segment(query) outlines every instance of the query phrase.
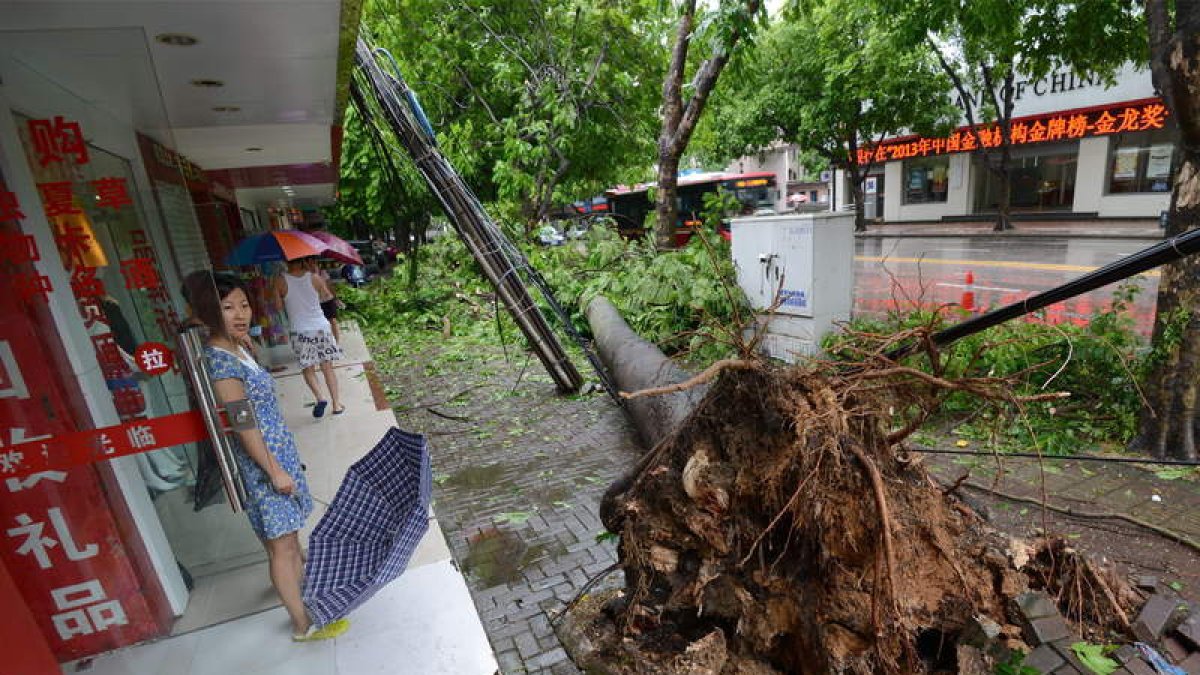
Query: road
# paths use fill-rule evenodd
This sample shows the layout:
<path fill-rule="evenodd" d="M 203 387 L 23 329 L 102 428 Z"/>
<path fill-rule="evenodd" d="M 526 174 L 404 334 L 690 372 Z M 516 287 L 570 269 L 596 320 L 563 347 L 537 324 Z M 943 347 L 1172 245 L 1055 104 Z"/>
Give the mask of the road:
<path fill-rule="evenodd" d="M 956 238 L 863 238 L 856 241 L 855 316 L 883 315 L 891 309 L 970 304 L 976 313 L 1007 304 L 1048 289 L 1154 244 L 1152 240 L 1121 239 L 1002 237 L 975 236 Z M 1096 310 L 1111 306 L 1114 284 L 1044 309 L 1046 321 L 1084 323 Z M 1156 269 L 1132 280 L 1142 289 L 1131 309 L 1138 331 L 1147 336 L 1152 329 L 1158 273 Z M 967 284 L 969 273 L 974 284 Z"/>

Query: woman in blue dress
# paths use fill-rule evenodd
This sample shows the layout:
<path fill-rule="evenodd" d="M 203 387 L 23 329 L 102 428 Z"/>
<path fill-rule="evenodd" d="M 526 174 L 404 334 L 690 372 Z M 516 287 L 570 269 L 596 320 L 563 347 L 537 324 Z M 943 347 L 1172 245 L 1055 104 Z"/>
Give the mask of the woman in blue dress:
<path fill-rule="evenodd" d="M 345 631 L 349 624 L 342 619 L 321 627 L 314 626 L 302 601 L 303 563 L 298 533 L 314 507 L 294 439 L 284 420 L 275 394 L 274 380 L 245 349 L 252 317 L 248 294 L 239 279 L 230 274 L 214 274 L 207 270 L 190 274 L 185 282 L 185 290 L 194 318 L 205 325 L 209 332 L 205 351 L 216 396 L 227 407 L 249 404 L 258 423 L 243 425 L 235 433 L 236 459 L 248 497 L 245 508 L 250 524 L 267 549 L 271 581 L 293 623 L 293 639 L 300 641 L 331 638 Z"/>

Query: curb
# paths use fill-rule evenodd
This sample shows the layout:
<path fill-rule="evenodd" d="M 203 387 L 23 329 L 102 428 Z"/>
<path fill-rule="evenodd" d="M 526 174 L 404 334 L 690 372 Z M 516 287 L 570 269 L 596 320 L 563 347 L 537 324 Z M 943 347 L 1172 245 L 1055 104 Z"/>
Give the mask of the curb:
<path fill-rule="evenodd" d="M 982 232 L 933 232 L 929 233 L 907 232 L 888 233 L 880 232 L 873 232 L 855 233 L 855 239 L 939 238 L 1019 238 L 1042 239 L 1062 239 L 1066 238 L 1083 239 L 1108 239 L 1158 241 L 1164 238 L 1160 235 L 1129 233 L 1071 232 L 1056 231 L 1052 232 L 1044 232 L 1022 231 L 1018 230 L 1000 233 L 991 231 Z"/>

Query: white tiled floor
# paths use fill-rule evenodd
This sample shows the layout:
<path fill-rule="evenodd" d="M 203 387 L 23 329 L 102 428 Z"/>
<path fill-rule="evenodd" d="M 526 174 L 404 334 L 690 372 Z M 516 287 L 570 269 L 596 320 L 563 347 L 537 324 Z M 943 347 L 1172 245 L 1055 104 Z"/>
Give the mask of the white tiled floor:
<path fill-rule="evenodd" d="M 269 585 L 264 565 L 249 566 L 210 580 L 212 588 L 197 587 L 192 596 L 193 608 L 208 616 L 243 616 L 231 621 L 96 657 L 85 672 L 91 675 L 353 675 L 376 673 L 426 675 L 492 675 L 498 667 L 464 580 L 454 565 L 437 521 L 431 518 L 429 529 L 403 575 L 350 615 L 351 630 L 335 640 L 297 645 L 291 641 L 289 621 Z M 359 331 L 342 329 L 347 366 L 337 369 L 348 412 L 316 420 L 302 403 L 312 397 L 293 368 L 276 375 L 280 399 L 308 470 L 313 496 L 324 502 L 331 501 L 346 469 L 396 422 L 390 410 L 376 411 L 360 364 L 369 357 Z M 301 536 L 304 541 L 326 509 L 320 503 Z M 203 620 L 176 626 L 188 630 L 208 622 Z M 65 664 L 64 672 L 77 672 L 74 664 Z"/>

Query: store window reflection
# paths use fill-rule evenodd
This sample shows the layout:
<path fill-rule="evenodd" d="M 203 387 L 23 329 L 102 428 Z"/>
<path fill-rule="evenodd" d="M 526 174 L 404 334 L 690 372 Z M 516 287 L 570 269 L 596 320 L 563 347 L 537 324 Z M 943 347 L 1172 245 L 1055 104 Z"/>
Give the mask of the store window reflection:
<path fill-rule="evenodd" d="M 1069 210 L 1073 207 L 1078 161 L 1078 142 L 1063 144 L 1049 144 L 1013 149 L 1010 164 L 1010 204 L 1014 210 L 1038 211 Z M 995 211 L 998 207 L 1000 191 L 1000 180 L 996 173 L 986 167 L 982 158 L 975 158 L 976 174 L 979 178 L 976 191 L 976 211 Z"/>
<path fill-rule="evenodd" d="M 1178 133 L 1172 129 L 1157 129 L 1157 130 L 1122 134 L 1111 137 L 1108 166 L 1107 191 L 1111 194 L 1157 192 L 1171 192 L 1177 165 L 1175 149 Z"/>
<path fill-rule="evenodd" d="M 943 156 L 904 160 L 902 167 L 905 184 L 903 204 L 939 203 L 947 201 L 949 170 L 949 157 Z"/>

